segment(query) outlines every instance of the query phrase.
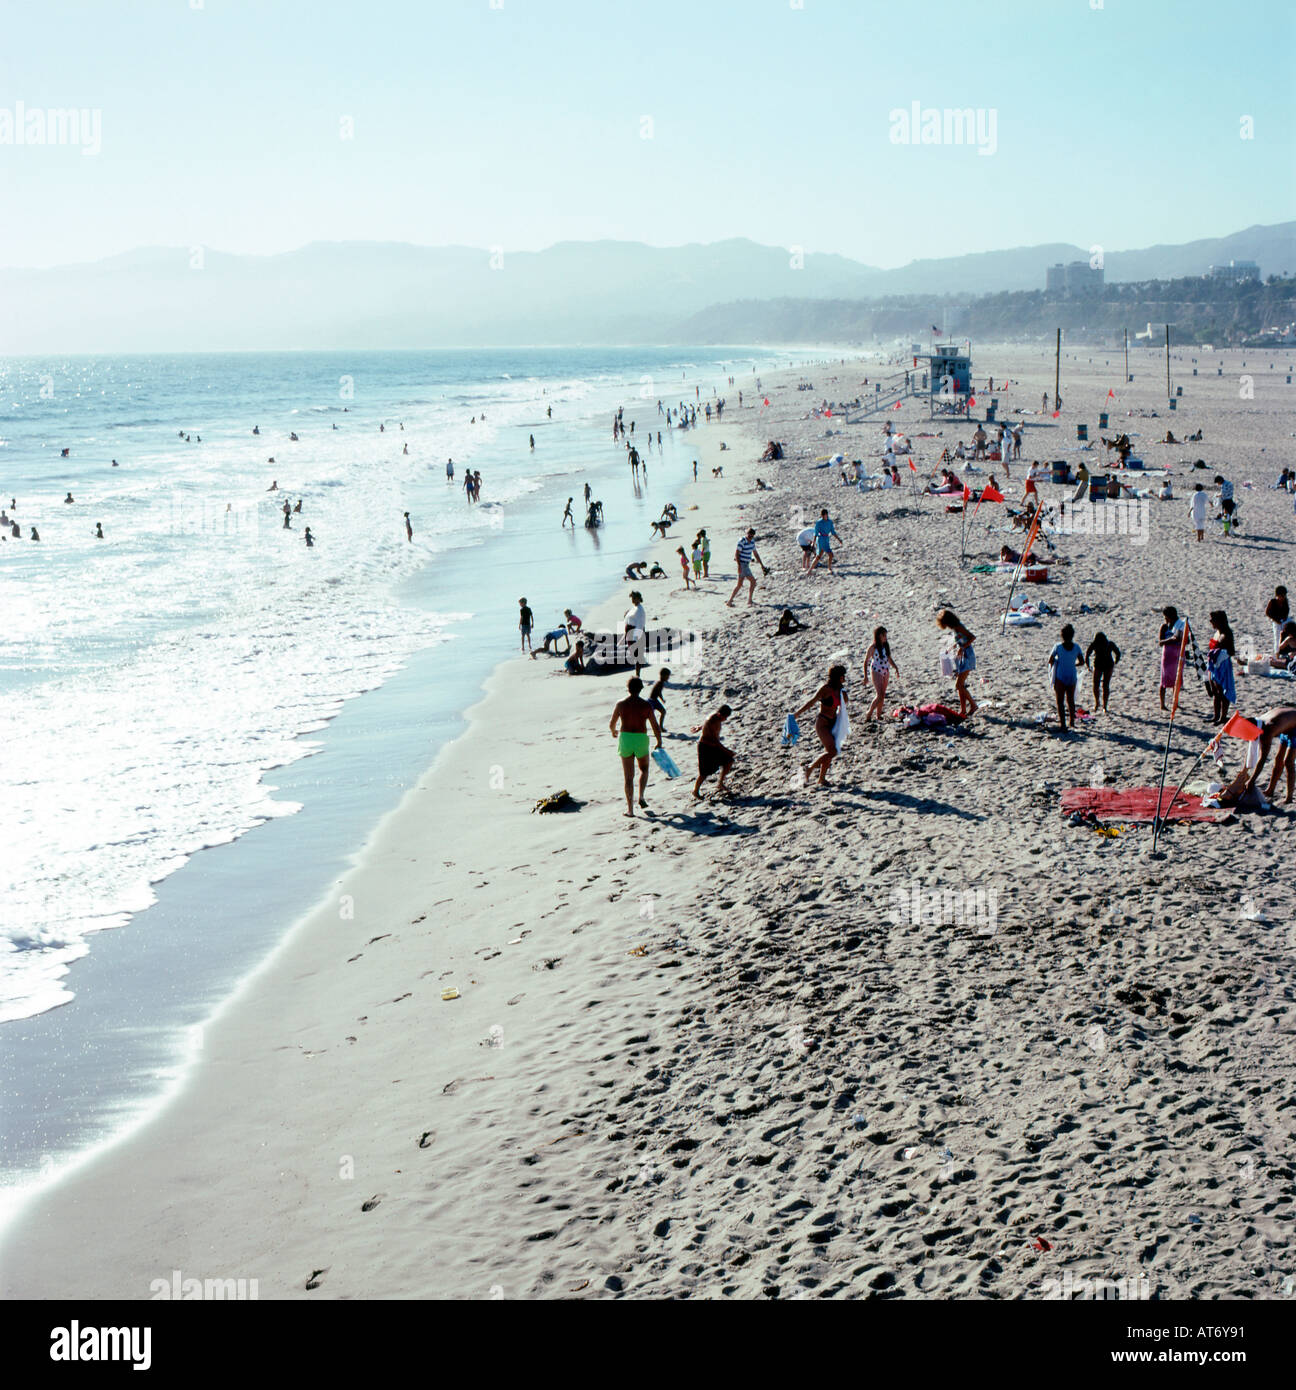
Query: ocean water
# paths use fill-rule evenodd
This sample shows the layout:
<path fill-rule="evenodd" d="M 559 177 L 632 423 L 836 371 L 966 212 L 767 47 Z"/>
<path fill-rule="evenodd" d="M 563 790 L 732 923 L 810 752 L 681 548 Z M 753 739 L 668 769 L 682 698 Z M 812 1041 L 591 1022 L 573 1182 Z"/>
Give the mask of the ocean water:
<path fill-rule="evenodd" d="M 542 633 L 563 609 L 601 599 L 647 541 L 649 523 L 690 477 L 689 433 L 667 432 L 655 405 L 753 390 L 753 372 L 812 358 L 810 354 L 667 349 L 255 354 L 0 361 L 0 502 L 23 533 L 0 543 L 3 858 L 0 864 L 0 1055 L 2 1184 L 29 1172 L 35 1153 L 65 1152 L 107 1135 L 178 1071 L 185 1027 L 204 1017 L 317 897 L 460 724 L 490 668 L 516 646 L 517 595 L 528 595 Z M 610 418 L 620 402 L 641 427 L 664 432 L 642 495 L 633 494 Z M 601 533 L 558 529 L 563 502 L 589 482 L 607 510 Z M 459 484 L 468 465 L 483 472 L 482 505 L 470 507 Z M 303 508 L 283 527 L 283 498 Z"/>

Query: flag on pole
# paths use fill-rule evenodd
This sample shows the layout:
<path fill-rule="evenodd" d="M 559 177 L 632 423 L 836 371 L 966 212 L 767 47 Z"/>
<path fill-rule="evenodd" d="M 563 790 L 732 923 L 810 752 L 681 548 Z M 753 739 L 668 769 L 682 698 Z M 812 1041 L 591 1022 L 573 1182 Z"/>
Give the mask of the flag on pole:
<path fill-rule="evenodd" d="M 908 458 L 908 465 L 913 472 L 917 473 L 916 466 L 912 458 Z"/>
<path fill-rule="evenodd" d="M 1058 419 L 1060 416 L 1060 410 L 1055 410 L 1052 414 L 1052 419 Z"/>
<path fill-rule="evenodd" d="M 965 483 L 963 486 L 962 497 L 965 502 L 971 499 L 972 495 L 970 487 Z"/>
<path fill-rule="evenodd" d="M 899 410 L 902 408 L 903 402 L 898 400 L 892 407 L 893 410 Z"/>
<path fill-rule="evenodd" d="M 1254 741 L 1260 737 L 1261 731 L 1259 727 L 1239 714 L 1234 713 L 1224 726 L 1220 733 L 1248 741 Z"/>
<path fill-rule="evenodd" d="M 976 513 L 982 502 L 1004 502 L 1004 496 L 991 484 L 987 484 L 982 491 L 972 514 L 972 518 L 975 519 Z"/>
<path fill-rule="evenodd" d="M 943 335 L 941 330 L 934 325 L 933 325 L 931 330 L 933 335 L 938 337 Z"/>
<path fill-rule="evenodd" d="M 1114 390 L 1109 388 L 1107 395 L 1107 399 L 1115 399 Z"/>
<path fill-rule="evenodd" d="M 969 400 L 968 403 L 969 409 L 975 408 L 977 402 L 975 396 L 969 396 Z"/>

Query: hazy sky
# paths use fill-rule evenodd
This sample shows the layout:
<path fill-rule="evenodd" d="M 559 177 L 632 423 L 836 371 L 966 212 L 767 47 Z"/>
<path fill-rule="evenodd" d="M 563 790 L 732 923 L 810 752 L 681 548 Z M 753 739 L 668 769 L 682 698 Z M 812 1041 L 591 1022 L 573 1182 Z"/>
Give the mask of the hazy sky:
<path fill-rule="evenodd" d="M 5 6 L 0 88 L 0 265 L 54 265 L 160 244 L 271 254 L 317 240 L 373 239 L 535 250 L 559 240 L 611 237 L 667 245 L 740 236 L 893 266 L 916 258 L 1057 241 L 1119 249 L 1212 236 L 1293 217 L 1296 155 L 1289 104 L 1296 64 L 1296 0 L 1257 0 L 1229 7 L 1202 0 L 1057 0 L 998 0 L 989 6 L 864 0 L 369 0 L 41 0 Z M 892 143 L 890 111 L 934 108 L 994 108 L 995 148 Z M 2 142 L 20 101 L 30 108 L 76 107 L 99 113 L 101 150 Z M 1254 118 L 1254 139 L 1241 139 L 1242 117 Z"/>

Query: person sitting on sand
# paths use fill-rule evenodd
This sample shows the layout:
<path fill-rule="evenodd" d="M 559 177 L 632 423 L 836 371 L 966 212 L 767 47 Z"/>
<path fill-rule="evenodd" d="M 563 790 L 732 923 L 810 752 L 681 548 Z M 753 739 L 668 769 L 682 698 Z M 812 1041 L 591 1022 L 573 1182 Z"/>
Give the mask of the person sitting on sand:
<path fill-rule="evenodd" d="M 565 663 L 566 672 L 569 676 L 585 674 L 586 669 L 584 657 L 585 647 L 583 639 L 579 639 L 575 644 L 574 650 Z"/>
<path fill-rule="evenodd" d="M 844 665 L 834 665 L 829 671 L 826 683 L 802 706 L 793 712 L 794 718 L 806 712 L 816 704 L 820 705 L 815 725 L 816 733 L 825 751 L 819 758 L 806 765 L 803 769 L 808 781 L 810 773 L 818 769 L 818 785 L 826 785 L 828 771 L 839 750 L 836 734 L 837 723 L 847 699 L 845 688 L 847 669 Z"/>
<path fill-rule="evenodd" d="M 779 622 L 775 635 L 782 636 L 805 630 L 808 630 L 806 625 L 800 622 L 795 616 L 790 609 L 785 608 Z"/>
<path fill-rule="evenodd" d="M 1159 500 L 1173 500 L 1173 492 L 1171 476 L 1167 473 L 1162 481 L 1157 495 Z"/>
<path fill-rule="evenodd" d="M 649 772 L 649 727 L 655 737 L 657 750 L 662 748 L 662 739 L 655 712 L 649 702 L 642 698 L 643 681 L 636 676 L 627 681 L 628 696 L 615 706 L 609 725 L 610 731 L 618 737 L 618 754 L 622 762 L 627 811 L 623 814 L 629 818 L 634 818 L 634 774 L 636 761 L 639 769 L 639 806 L 647 810 L 645 795 Z"/>
<path fill-rule="evenodd" d="M 1167 430 L 1166 434 L 1162 442 L 1168 444 L 1177 445 L 1188 441 L 1181 441 L 1176 438 L 1171 430 Z"/>
<path fill-rule="evenodd" d="M 718 771 L 720 775 L 716 790 L 717 797 L 725 794 L 725 781 L 736 755 L 720 741 L 724 722 L 733 714 L 729 704 L 723 704 L 701 726 L 697 748 L 699 773 L 693 788 L 694 799 L 701 799 L 701 789 L 703 782 Z"/>
<path fill-rule="evenodd" d="M 1287 670 L 1296 656 L 1296 620 L 1289 620 L 1282 625 L 1279 636 L 1279 641 L 1269 664 Z"/>

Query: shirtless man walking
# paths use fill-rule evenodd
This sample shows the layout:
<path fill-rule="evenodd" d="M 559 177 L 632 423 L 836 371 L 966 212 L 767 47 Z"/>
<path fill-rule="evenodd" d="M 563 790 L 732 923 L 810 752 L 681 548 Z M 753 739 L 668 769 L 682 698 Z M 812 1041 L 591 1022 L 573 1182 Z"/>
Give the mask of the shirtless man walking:
<path fill-rule="evenodd" d="M 645 794 L 649 771 L 649 727 L 655 737 L 657 750 L 662 748 L 661 732 L 653 706 L 641 696 L 644 682 L 636 676 L 627 681 L 628 696 L 615 706 L 609 725 L 610 731 L 618 736 L 618 753 L 622 761 L 627 809 L 625 816 L 634 818 L 634 773 L 636 760 L 639 768 L 639 806 L 647 809 Z"/>

